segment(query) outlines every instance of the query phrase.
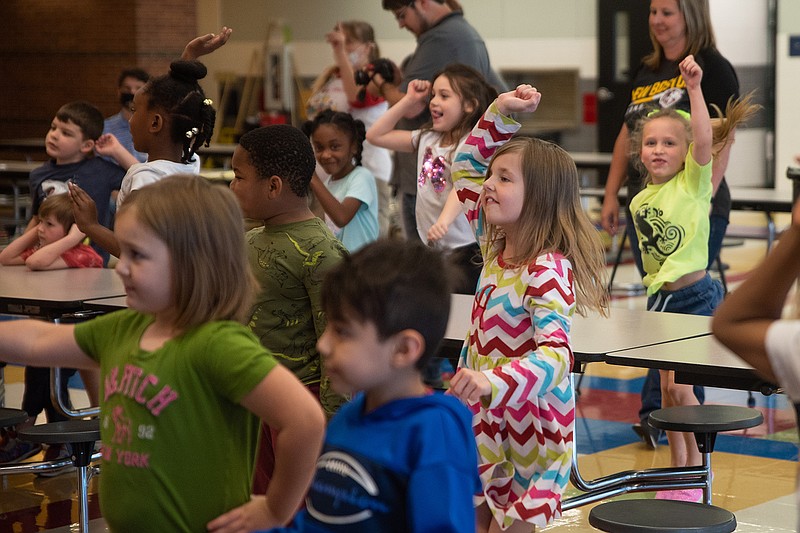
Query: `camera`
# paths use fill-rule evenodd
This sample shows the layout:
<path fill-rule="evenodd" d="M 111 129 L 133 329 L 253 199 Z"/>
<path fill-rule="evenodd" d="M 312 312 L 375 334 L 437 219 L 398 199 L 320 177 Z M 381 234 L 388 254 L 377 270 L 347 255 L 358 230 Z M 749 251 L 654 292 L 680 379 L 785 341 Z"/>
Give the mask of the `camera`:
<path fill-rule="evenodd" d="M 395 68 L 393 62 L 384 58 L 380 58 L 375 61 L 363 69 L 355 71 L 354 78 L 356 85 L 366 86 L 372 79 L 375 74 L 379 74 L 385 81 L 390 83 L 394 81 L 394 70 Z"/>

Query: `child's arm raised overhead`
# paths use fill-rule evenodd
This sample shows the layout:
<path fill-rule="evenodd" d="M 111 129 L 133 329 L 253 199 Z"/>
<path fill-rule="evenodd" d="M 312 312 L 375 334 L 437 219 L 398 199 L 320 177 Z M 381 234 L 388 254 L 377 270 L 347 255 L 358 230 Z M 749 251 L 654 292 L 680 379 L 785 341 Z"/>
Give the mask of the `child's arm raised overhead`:
<path fill-rule="evenodd" d="M 323 441 L 325 420 L 322 410 L 309 391 L 284 367 L 277 365 L 269 373 L 242 401 L 242 405 L 260 417 L 276 434 L 274 438 L 275 456 L 275 469 L 266 494 L 252 499 L 243 505 L 211 521 L 207 526 L 209 531 L 224 533 L 243 533 L 287 524 L 299 507 L 312 479 Z"/>
<path fill-rule="evenodd" d="M 357 101 L 359 89 L 355 83 L 353 67 L 348 57 L 348 53 L 346 47 L 346 36 L 339 21 L 334 30 L 326 34 L 326 40 L 332 47 L 334 59 L 339 70 L 339 74 L 348 102 L 353 102 Z"/>
<path fill-rule="evenodd" d="M 695 61 L 693 56 L 689 55 L 680 63 L 679 67 L 687 88 L 690 102 L 691 122 L 693 144 L 692 157 L 701 166 L 710 162 L 712 158 L 712 128 L 710 118 L 701 87 L 703 72 L 701 68 Z"/>
<path fill-rule="evenodd" d="M 197 60 L 200 56 L 209 54 L 221 47 L 227 42 L 232 32 L 230 28 L 223 26 L 218 34 L 210 33 L 199 36 L 187 43 L 181 56 L 181 60 Z"/>
<path fill-rule="evenodd" d="M 424 80 L 412 80 L 408 86 L 408 91 L 402 99 L 380 116 L 366 134 L 366 139 L 373 145 L 401 152 L 412 152 L 414 148 L 411 131 L 394 129 L 400 119 L 404 117 L 409 110 L 420 105 L 430 94 L 431 83 Z"/>
<path fill-rule="evenodd" d="M 69 232 L 62 238 L 56 241 L 41 247 L 28 257 L 25 261 L 26 266 L 32 270 L 48 270 L 68 268 L 68 266 L 61 256 L 67 251 L 81 243 L 86 237 L 80 230 L 75 223 L 70 228 Z"/>
<path fill-rule="evenodd" d="M 7 245 L 0 253 L 0 265 L 22 265 L 26 263 L 21 256 L 23 252 L 35 246 L 38 241 L 37 225 L 33 225 L 28 227 L 22 235 Z"/>

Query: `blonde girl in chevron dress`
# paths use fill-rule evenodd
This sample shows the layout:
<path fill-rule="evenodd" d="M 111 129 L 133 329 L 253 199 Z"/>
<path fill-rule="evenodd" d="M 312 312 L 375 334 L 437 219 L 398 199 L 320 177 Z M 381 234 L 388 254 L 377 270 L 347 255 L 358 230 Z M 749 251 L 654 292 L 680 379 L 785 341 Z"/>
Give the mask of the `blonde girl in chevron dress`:
<path fill-rule="evenodd" d="M 570 375 L 573 359 L 569 338 L 572 314 L 594 308 L 604 314 L 607 305 L 604 253 L 599 236 L 580 205 L 576 166 L 568 154 L 556 145 L 534 138 L 511 138 L 520 126 L 509 114 L 536 111 L 541 95 L 531 85 L 520 85 L 516 90 L 501 94 L 484 114 L 456 156 L 451 171 L 462 207 L 481 246 L 484 262 L 473 305 L 471 324 L 456 374 L 451 381 L 450 393 L 464 401 L 472 411 L 483 490 L 476 498 L 477 532 L 519 531 L 530 532 L 560 516 L 560 502 L 569 478 L 573 446 L 574 398 Z"/>

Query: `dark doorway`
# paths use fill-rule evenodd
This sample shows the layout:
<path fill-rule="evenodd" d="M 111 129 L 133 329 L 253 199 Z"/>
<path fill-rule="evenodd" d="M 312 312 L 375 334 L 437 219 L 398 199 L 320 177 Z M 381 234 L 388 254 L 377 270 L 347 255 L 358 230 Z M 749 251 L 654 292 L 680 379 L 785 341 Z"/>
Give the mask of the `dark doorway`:
<path fill-rule="evenodd" d="M 598 118 L 598 152 L 611 152 L 622 124 L 624 113 L 630 98 L 630 89 L 631 79 L 643 57 L 652 51 L 648 25 L 649 9 L 649 0 L 598 0 L 598 69 L 597 92 Z"/>

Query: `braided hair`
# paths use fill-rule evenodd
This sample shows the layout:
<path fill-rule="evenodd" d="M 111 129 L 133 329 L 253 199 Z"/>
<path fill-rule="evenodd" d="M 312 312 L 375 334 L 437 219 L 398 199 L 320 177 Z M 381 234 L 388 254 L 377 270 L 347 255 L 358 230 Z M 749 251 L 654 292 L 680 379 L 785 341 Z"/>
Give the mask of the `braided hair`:
<path fill-rule="evenodd" d="M 315 117 L 313 121 L 307 121 L 303 124 L 302 131 L 310 138 L 320 125 L 325 124 L 330 124 L 349 135 L 351 139 L 356 145 L 355 166 L 361 166 L 362 162 L 363 144 L 366 138 L 366 128 L 364 124 L 361 120 L 353 118 L 349 113 L 334 111 L 330 109 L 326 109 L 321 112 Z"/>
<path fill-rule="evenodd" d="M 216 115 L 211 100 L 207 99 L 198 81 L 207 75 L 207 68 L 198 61 L 177 60 L 171 63 L 169 73 L 150 80 L 142 90 L 149 97 L 149 106 L 164 109 L 171 119 L 170 137 L 172 141 L 180 143 L 183 147 L 181 160 L 184 164 L 192 162 L 197 151 L 202 145 L 208 146 L 213 132 Z"/>

